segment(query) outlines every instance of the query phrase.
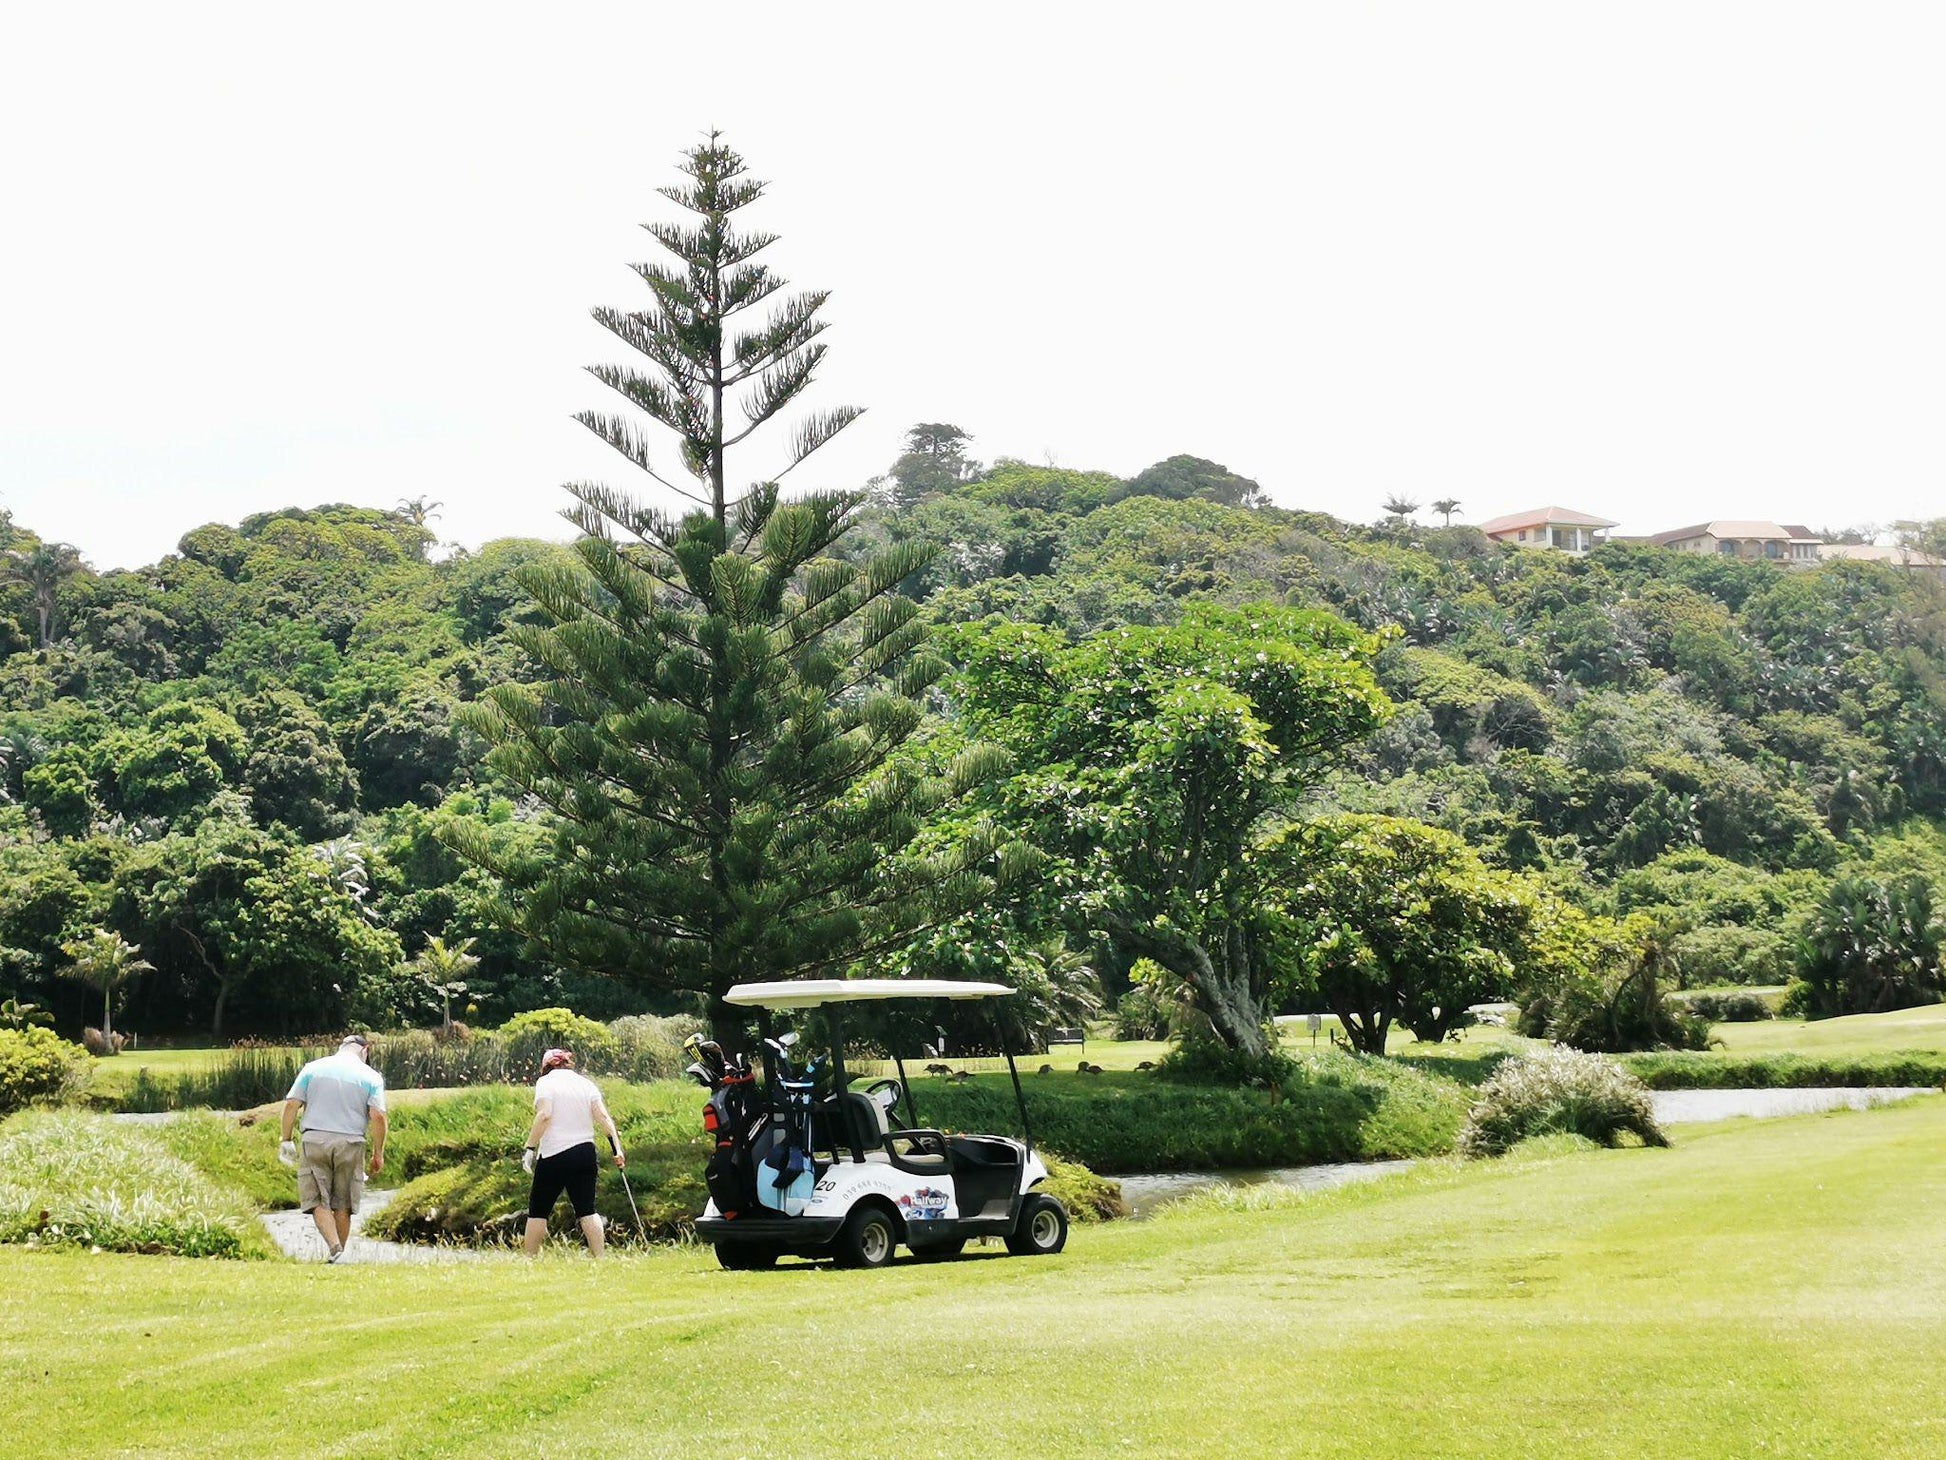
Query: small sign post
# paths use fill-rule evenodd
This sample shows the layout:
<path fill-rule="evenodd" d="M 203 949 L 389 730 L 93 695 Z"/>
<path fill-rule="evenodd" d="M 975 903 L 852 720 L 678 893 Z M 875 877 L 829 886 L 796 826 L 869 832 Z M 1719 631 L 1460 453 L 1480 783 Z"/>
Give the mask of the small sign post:
<path fill-rule="evenodd" d="M 1313 1012 L 1307 1015 L 1307 1023 L 1313 1047 L 1315 1047 L 1322 1024 L 1322 1017 L 1320 1013 Z"/>

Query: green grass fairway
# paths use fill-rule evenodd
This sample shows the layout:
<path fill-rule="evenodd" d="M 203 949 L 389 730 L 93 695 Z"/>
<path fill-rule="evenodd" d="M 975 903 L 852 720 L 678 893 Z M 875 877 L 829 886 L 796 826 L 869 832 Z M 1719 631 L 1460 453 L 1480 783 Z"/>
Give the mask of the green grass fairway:
<path fill-rule="evenodd" d="M 1820 1054 L 1875 1053 L 1899 1050 L 1946 1050 L 1946 1003 L 1878 1014 L 1851 1016 L 1818 1021 L 1778 1020 L 1716 1025 L 1714 1032 L 1732 1053 L 1802 1052 Z"/>
<path fill-rule="evenodd" d="M 1946 1099 L 1885 1110 L 1682 1132 L 1674 1149 L 1585 1152 L 1467 1167 L 1449 1163 L 1292 1205 L 1083 1230 L 1060 1259 L 983 1258 L 860 1274 L 791 1266 L 769 1274 L 724 1274 L 703 1251 L 672 1251 L 596 1267 L 571 1259 L 410 1270 L 0 1252 L 0 1357 L 12 1376 L 7 1440 L 14 1453 L 264 1456 L 535 1456 L 1276 1455 L 1546 1457 L 1939 1456 L 1946 1442 L 1938 1395 L 1946 1381 Z"/>

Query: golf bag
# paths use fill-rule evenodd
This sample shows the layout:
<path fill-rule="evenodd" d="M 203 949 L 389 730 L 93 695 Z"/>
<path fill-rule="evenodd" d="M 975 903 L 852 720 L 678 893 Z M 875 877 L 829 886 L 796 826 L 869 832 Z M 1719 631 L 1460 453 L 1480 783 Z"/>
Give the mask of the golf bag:
<path fill-rule="evenodd" d="M 814 1097 L 813 1078 L 779 1080 L 779 1106 L 772 1118 L 773 1141 L 755 1165 L 756 1191 L 759 1204 L 788 1216 L 799 1215 L 810 1201 L 816 1181 L 812 1124 Z"/>
<path fill-rule="evenodd" d="M 704 1171 L 705 1183 L 710 1197 L 719 1212 L 730 1216 L 756 1205 L 756 1190 L 751 1178 L 750 1144 L 760 1124 L 753 1076 L 730 1077 L 714 1091 L 704 1109 L 704 1125 L 716 1144 Z"/>

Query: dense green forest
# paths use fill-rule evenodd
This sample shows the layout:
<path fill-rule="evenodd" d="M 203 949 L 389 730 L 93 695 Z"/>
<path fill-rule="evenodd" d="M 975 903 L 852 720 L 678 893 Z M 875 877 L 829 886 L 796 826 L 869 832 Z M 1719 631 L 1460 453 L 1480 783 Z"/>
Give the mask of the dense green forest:
<path fill-rule="evenodd" d="M 1502 996 L 1553 945 L 1625 947 L 1610 985 L 1647 960 L 1673 981 L 1818 984 L 1819 944 L 1839 924 L 1880 930 L 1825 949 L 1827 963 L 1856 963 L 1879 936 L 1892 1001 L 1937 995 L 1938 908 L 1946 896 L 1946 593 L 1932 577 L 1851 561 L 1806 571 L 1615 544 L 1579 560 L 1393 516 L 1371 527 L 1271 505 L 1257 483 L 1183 455 L 1133 476 L 969 459 L 963 432 L 923 425 L 835 551 L 860 561 L 910 542 L 930 547 L 903 584 L 955 672 L 929 691 L 929 718 L 902 754 L 919 761 L 977 741 L 1003 747 L 1014 770 L 986 787 L 983 811 L 1040 849 L 1043 876 L 877 956 L 880 967 L 1006 971 L 1058 985 L 1089 964 L 1135 1017 L 1183 1003 L 1174 938 L 1214 895 L 1233 903 L 1224 937 L 1258 998 L 1297 1008 L 1315 994 L 1439 1035 L 1457 995 Z M 542 678 L 515 629 L 539 621 L 521 570 L 570 564 L 564 546 L 507 539 L 471 551 L 437 544 L 433 503 L 386 511 L 332 505 L 198 527 L 152 567 L 103 573 L 0 512 L 0 996 L 51 1007 L 64 1029 L 95 1021 L 102 997 L 61 976 L 79 939 L 112 928 L 154 966 L 120 995 L 116 1024 L 146 1033 L 286 1034 L 437 1019 L 437 969 L 419 960 L 429 937 L 476 940 L 465 1002 L 481 1021 L 563 1001 L 596 1015 L 675 1007 L 671 993 L 557 963 L 544 945 L 507 930 L 491 875 L 452 848 L 490 848 L 497 866 L 552 856 L 553 813 L 494 771 L 461 709 L 492 686 Z M 1330 927 L 1372 886 L 1416 888 L 1423 922 L 1462 930 L 1436 946 L 1386 948 L 1367 925 Z M 1157 734 L 1173 736 L 1171 796 L 1183 787 L 1181 746 L 1223 740 L 1223 784 L 1178 806 L 1146 784 Z M 1278 674 L 1339 717 L 1297 765 L 1264 688 Z M 1250 876 L 1205 884 L 1157 854 L 1205 840 Z M 1450 956 L 1440 993 L 1371 987 Z M 1270 725 L 1268 748 L 1210 727 L 1225 718 Z M 955 805 L 927 835 L 947 841 L 972 813 Z M 1519 949 L 1493 929 L 1519 908 Z M 1221 1023 L 1212 983 L 1191 999 Z"/>

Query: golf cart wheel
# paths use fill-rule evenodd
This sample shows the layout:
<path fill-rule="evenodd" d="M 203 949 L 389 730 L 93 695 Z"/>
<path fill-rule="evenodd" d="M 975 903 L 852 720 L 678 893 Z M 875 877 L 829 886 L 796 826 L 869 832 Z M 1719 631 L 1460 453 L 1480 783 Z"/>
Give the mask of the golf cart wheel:
<path fill-rule="evenodd" d="M 892 1217 L 874 1204 L 853 1209 L 835 1243 L 834 1253 L 838 1266 L 852 1268 L 879 1268 L 891 1262 L 897 1243 L 897 1234 Z"/>
<path fill-rule="evenodd" d="M 774 1266 L 781 1254 L 777 1248 L 761 1244 L 723 1242 L 715 1245 L 715 1253 L 720 1266 L 726 1270 L 739 1271 L 765 1270 Z"/>
<path fill-rule="evenodd" d="M 1063 1250 L 1068 1232 L 1068 1219 L 1065 1210 L 1059 1201 L 1040 1193 L 1030 1193 L 1023 1202 L 1015 1230 L 1005 1238 L 1007 1249 L 1012 1255 L 1052 1255 Z"/>

